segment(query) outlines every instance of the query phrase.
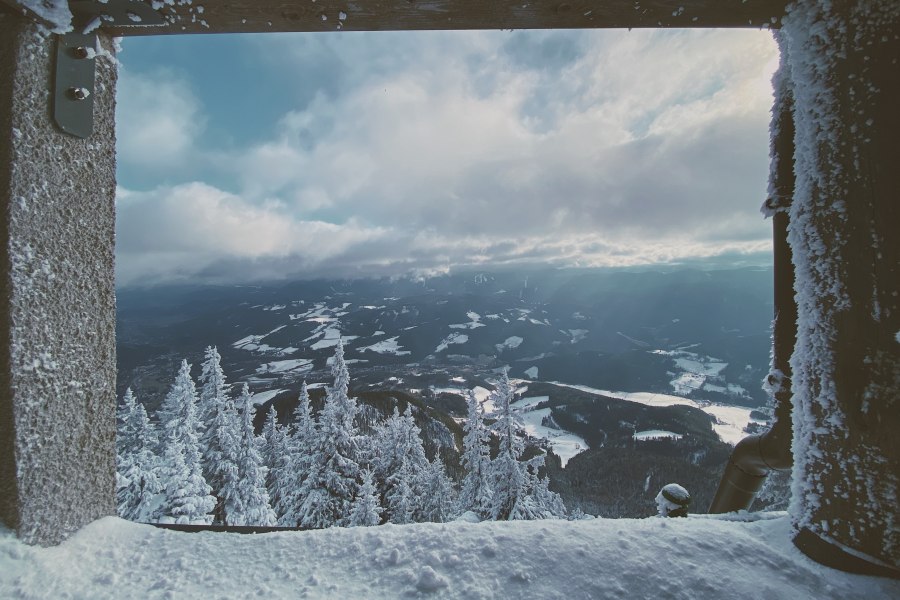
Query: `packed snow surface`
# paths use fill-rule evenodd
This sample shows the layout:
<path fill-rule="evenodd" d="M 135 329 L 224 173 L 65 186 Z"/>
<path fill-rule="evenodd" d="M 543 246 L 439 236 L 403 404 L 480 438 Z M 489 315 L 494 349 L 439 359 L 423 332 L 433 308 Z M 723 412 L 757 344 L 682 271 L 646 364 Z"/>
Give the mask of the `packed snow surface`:
<path fill-rule="evenodd" d="M 695 517 L 680 519 L 598 519 L 582 521 L 548 521 L 423 524 L 246 535 L 211 532 L 187 533 L 164 530 L 109 517 L 91 523 L 58 547 L 44 548 L 22 545 L 8 529 L 0 529 L 0 597 L 7 599 L 89 598 L 93 600 L 131 598 L 152 599 L 341 598 L 392 599 L 424 596 L 443 599 L 657 599 L 861 599 L 874 600 L 900 597 L 900 581 L 847 574 L 815 564 L 794 548 L 789 539 L 789 521 L 785 517 L 747 522 Z"/>

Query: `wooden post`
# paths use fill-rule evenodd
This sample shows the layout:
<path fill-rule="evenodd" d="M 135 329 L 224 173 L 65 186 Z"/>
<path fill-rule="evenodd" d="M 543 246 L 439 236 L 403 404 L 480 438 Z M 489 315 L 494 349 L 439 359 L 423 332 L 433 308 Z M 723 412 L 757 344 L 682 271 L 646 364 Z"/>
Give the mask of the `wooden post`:
<path fill-rule="evenodd" d="M 0 518 L 28 543 L 55 544 L 91 520 L 115 513 L 115 330 L 114 241 L 115 148 L 114 119 L 116 69 L 108 59 L 98 59 L 94 101 L 94 133 L 90 139 L 78 139 L 57 131 L 50 114 L 54 36 L 17 13 L 0 11 L 0 269 Z"/>
<path fill-rule="evenodd" d="M 823 3 L 816 0 L 799 0 L 785 18 L 780 43 L 788 61 L 795 103 L 796 191 L 790 211 L 789 239 L 796 269 L 796 297 L 798 305 L 798 340 L 791 362 L 793 368 L 794 484 L 791 511 L 797 546 L 817 561 L 843 568 L 896 575 L 900 566 L 900 530 L 898 526 L 898 475 L 900 471 L 900 333 L 900 236 L 897 231 L 900 220 L 900 61 L 900 3 L 869 0 Z"/>

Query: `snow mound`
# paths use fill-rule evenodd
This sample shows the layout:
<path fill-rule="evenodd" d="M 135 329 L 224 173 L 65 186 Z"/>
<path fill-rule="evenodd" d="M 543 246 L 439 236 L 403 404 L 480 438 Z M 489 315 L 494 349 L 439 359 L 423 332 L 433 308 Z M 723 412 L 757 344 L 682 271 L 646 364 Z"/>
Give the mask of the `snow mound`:
<path fill-rule="evenodd" d="M 388 599 L 425 595 L 433 598 L 536 599 L 605 598 L 746 599 L 872 599 L 900 597 L 900 581 L 846 574 L 823 567 L 804 557 L 789 541 L 790 522 L 784 517 L 752 522 L 735 522 L 711 518 L 512 522 L 425 524 L 246 535 L 207 532 L 194 534 L 163 530 L 110 517 L 93 522 L 57 548 L 26 547 L 8 530 L 0 528 L 0 598 L 90 598 L 94 600 L 129 598 L 347 598 Z"/>

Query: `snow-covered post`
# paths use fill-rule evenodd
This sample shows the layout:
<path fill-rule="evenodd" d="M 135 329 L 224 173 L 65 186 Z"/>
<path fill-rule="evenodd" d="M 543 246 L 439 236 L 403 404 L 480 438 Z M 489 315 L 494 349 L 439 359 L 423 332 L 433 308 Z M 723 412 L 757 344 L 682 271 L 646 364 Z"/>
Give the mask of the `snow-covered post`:
<path fill-rule="evenodd" d="M 105 57 L 97 59 L 94 95 L 94 134 L 86 140 L 58 132 L 51 120 L 51 76 L 55 51 L 54 36 L 14 11 L 0 11 L 0 263 L 2 267 L 0 306 L 0 518 L 26 542 L 46 545 L 58 543 L 79 527 L 99 517 L 115 514 L 115 423 L 116 393 L 114 257 L 115 134 L 114 101 L 117 68 Z M 109 50 L 111 40 L 101 33 L 100 42 Z"/>
<path fill-rule="evenodd" d="M 793 370 L 794 479 L 791 509 L 796 545 L 816 560 L 846 569 L 896 571 L 900 565 L 900 529 L 897 522 L 898 480 L 900 465 L 900 284 L 900 171 L 896 163 L 900 148 L 900 2 L 875 0 L 849 0 L 845 2 L 796 1 L 784 20 L 780 43 L 790 68 L 795 102 L 796 191 L 790 211 L 789 240 L 794 257 L 798 311 L 798 337 L 791 363 Z"/>

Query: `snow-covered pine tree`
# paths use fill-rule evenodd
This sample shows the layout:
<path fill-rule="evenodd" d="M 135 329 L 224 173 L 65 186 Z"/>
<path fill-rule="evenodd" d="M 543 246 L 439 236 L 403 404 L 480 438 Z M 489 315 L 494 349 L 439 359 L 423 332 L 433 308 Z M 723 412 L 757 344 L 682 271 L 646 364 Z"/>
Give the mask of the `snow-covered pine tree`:
<path fill-rule="evenodd" d="M 190 375 L 190 364 L 183 360 L 174 384 L 165 398 L 160 414 L 163 431 L 163 478 L 165 489 L 165 500 L 162 520 L 184 523 L 210 524 L 212 520 L 211 512 L 215 506 L 215 498 L 211 494 L 211 488 L 203 477 L 199 439 L 199 425 L 197 415 L 197 393 Z"/>
<path fill-rule="evenodd" d="M 392 476 L 393 482 L 386 500 L 388 505 L 389 521 L 396 524 L 406 524 L 415 522 L 418 511 L 418 498 L 413 488 L 414 476 L 408 464 L 403 464 L 399 471 Z"/>
<path fill-rule="evenodd" d="M 479 404 L 474 392 L 470 390 L 467 397 L 467 419 L 464 425 L 463 453 L 461 463 L 466 473 L 462 483 L 459 499 L 459 512 L 472 511 L 483 519 L 491 518 L 492 496 L 490 485 L 490 433 L 483 423 L 483 408 Z"/>
<path fill-rule="evenodd" d="M 158 443 L 158 435 L 143 406 L 133 395 L 132 390 L 128 387 L 118 412 L 119 422 L 116 441 L 117 451 L 117 502 L 119 515 L 126 519 L 144 522 L 153 520 L 158 501 L 157 494 L 162 491 L 162 484 L 159 477 L 160 463 L 157 453 Z"/>
<path fill-rule="evenodd" d="M 205 349 L 205 359 L 201 366 L 200 384 L 198 408 L 199 419 L 203 430 L 200 440 L 204 476 L 217 497 L 216 522 L 223 523 L 224 519 L 221 491 L 224 480 L 224 474 L 233 458 L 229 456 L 236 441 L 227 437 L 236 431 L 236 424 L 228 422 L 229 416 L 235 413 L 225 376 L 221 366 L 221 358 L 215 347 L 210 346 Z"/>
<path fill-rule="evenodd" d="M 519 461 L 524 449 L 524 444 L 517 434 L 517 424 L 511 407 L 514 391 L 509 381 L 505 370 L 494 394 L 494 401 L 498 411 L 498 419 L 494 427 L 499 437 L 499 450 L 497 456 L 491 463 L 492 500 L 491 517 L 497 520 L 509 520 L 559 518 L 564 518 L 566 514 L 565 508 L 559 495 L 549 490 L 549 479 L 539 477 L 539 469 L 544 465 L 545 457 L 540 455 L 524 462 Z"/>
<path fill-rule="evenodd" d="M 284 489 L 284 482 L 291 474 L 292 457 L 290 451 L 290 442 L 287 432 L 277 421 L 277 413 L 273 404 L 268 411 L 260 438 L 260 451 L 263 466 L 267 468 L 266 485 L 270 502 L 273 508 L 281 504 L 280 499 Z"/>
<path fill-rule="evenodd" d="M 524 444 L 517 434 L 517 426 L 511 407 L 511 403 L 514 392 L 510 384 L 507 373 L 504 371 L 496 389 L 492 394 L 499 415 L 493 429 L 499 436 L 499 448 L 497 456 L 491 463 L 491 479 L 492 499 L 490 515 L 493 520 L 509 520 L 517 511 L 516 505 L 525 494 L 525 478 L 519 459 L 524 449 Z"/>
<path fill-rule="evenodd" d="M 300 510 L 302 502 L 301 489 L 312 467 L 312 462 L 317 436 L 317 424 L 311 412 L 309 395 L 306 381 L 302 382 L 298 403 L 293 414 L 293 422 L 286 434 L 286 455 L 282 470 L 276 479 L 277 489 L 272 498 L 273 506 L 278 517 L 278 525 L 285 527 L 297 527 L 301 521 Z"/>
<path fill-rule="evenodd" d="M 545 455 L 538 455 L 523 463 L 519 463 L 523 470 L 524 483 L 523 492 L 508 520 L 526 520 L 566 518 L 567 512 L 560 496 L 556 493 L 549 490 L 549 477 L 539 478 L 539 469 L 545 465 Z"/>
<path fill-rule="evenodd" d="M 373 481 L 373 476 L 371 470 L 365 470 L 362 475 L 362 483 L 359 488 L 351 509 L 348 526 L 352 527 L 357 526 L 374 526 L 380 524 L 383 510 L 380 505 L 376 490 Z"/>
<path fill-rule="evenodd" d="M 268 492 L 266 488 L 266 467 L 262 464 L 263 460 L 258 447 L 252 421 L 253 405 L 248 386 L 244 383 L 239 401 L 240 409 L 236 466 L 234 477 L 227 478 L 222 491 L 225 502 L 227 525 L 236 525 L 275 526 L 276 516 L 270 504 Z"/>
<path fill-rule="evenodd" d="M 420 496 L 419 520 L 425 522 L 446 522 L 451 520 L 456 516 L 458 504 L 452 480 L 447 476 L 444 466 L 439 457 L 436 456 L 434 460 L 429 462 L 423 472 L 419 475 L 417 486 Z"/>
<path fill-rule="evenodd" d="M 389 521 L 395 523 L 405 523 L 421 519 L 424 498 L 419 494 L 423 475 L 428 466 L 420 431 L 412 415 L 411 406 L 408 405 L 402 416 L 395 406 L 392 416 L 376 428 L 373 444 L 372 464 L 386 508 L 386 516 Z"/>
<path fill-rule="evenodd" d="M 298 519 L 303 527 L 320 528 L 347 524 L 351 505 L 361 480 L 361 469 L 358 461 L 358 432 L 355 422 L 358 409 L 355 399 L 349 396 L 349 374 L 344 359 L 343 346 L 340 339 L 336 347 L 332 369 L 335 384 L 328 389 L 311 455 L 309 474 L 300 487 Z"/>

